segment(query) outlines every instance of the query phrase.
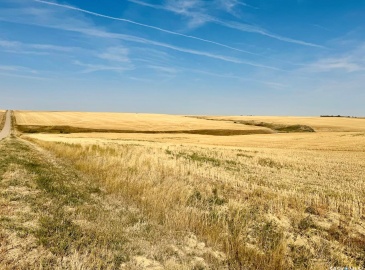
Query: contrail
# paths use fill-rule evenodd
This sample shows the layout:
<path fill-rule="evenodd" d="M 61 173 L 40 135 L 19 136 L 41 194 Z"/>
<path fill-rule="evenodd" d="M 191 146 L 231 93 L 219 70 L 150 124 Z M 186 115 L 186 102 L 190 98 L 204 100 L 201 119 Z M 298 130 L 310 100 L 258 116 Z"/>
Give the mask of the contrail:
<path fill-rule="evenodd" d="M 293 43 L 301 45 L 314 47 L 321 48 L 325 48 L 324 46 L 299 40 L 294 39 L 274 34 L 267 31 L 263 29 L 244 24 L 231 22 L 227 22 L 216 19 L 212 19 L 211 22 L 227 27 L 233 29 L 239 30 L 239 31 L 255 33 L 275 39 L 286 42 Z"/>
<path fill-rule="evenodd" d="M 110 16 L 97 13 L 72 6 L 55 3 L 41 0 L 33 0 L 36 2 L 42 3 L 44 4 L 56 6 L 68 9 L 77 11 L 96 16 L 108 19 L 126 22 L 132 24 L 152 29 L 160 31 L 166 33 L 196 40 L 212 44 L 233 50 L 253 55 L 261 55 L 256 53 L 255 53 L 244 50 L 239 49 L 234 47 L 213 41 L 201 38 L 195 36 L 187 35 L 172 31 L 157 27 L 141 23 L 136 22 L 131 20 L 120 18 L 118 18 Z"/>
<path fill-rule="evenodd" d="M 138 37 L 127 35 L 121 34 L 107 33 L 91 31 L 87 29 L 68 28 L 64 30 L 79 32 L 85 34 L 96 36 L 121 39 L 127 41 L 134 42 L 144 44 L 148 44 L 165 48 L 185 53 L 197 55 L 232 63 L 248 65 L 256 67 L 275 70 L 280 71 L 287 71 L 282 69 L 274 67 L 258 64 L 246 61 L 242 61 L 242 60 L 217 54 L 213 54 L 206 52 L 198 51 L 190 49 L 180 47 L 168 44 L 150 40 Z"/>
<path fill-rule="evenodd" d="M 207 21 L 213 23 L 226 27 L 244 32 L 249 32 L 259 34 L 265 36 L 282 41 L 301 45 L 314 47 L 321 48 L 325 48 L 324 46 L 316 44 L 303 41 L 281 36 L 276 34 L 271 33 L 268 31 L 259 27 L 256 27 L 251 25 L 245 24 L 226 21 L 223 21 L 213 17 L 209 17 Z M 130 2 L 140 5 L 150 7 L 156 9 L 164 10 L 189 17 L 192 15 L 187 12 L 182 13 L 174 8 L 164 6 L 160 5 L 150 4 L 142 1 L 136 0 L 127 0 Z M 242 4 L 244 3 L 236 2 L 238 4 Z"/>

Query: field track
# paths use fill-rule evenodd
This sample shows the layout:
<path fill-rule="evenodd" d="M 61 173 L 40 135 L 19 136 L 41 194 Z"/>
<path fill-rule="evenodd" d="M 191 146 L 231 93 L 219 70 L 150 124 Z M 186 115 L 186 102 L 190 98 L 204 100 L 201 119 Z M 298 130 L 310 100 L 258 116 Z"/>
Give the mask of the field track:
<path fill-rule="evenodd" d="M 0 133 L 0 140 L 6 137 L 10 134 L 11 130 L 11 113 L 12 112 L 8 111 L 6 113 L 6 118 L 4 126 L 1 132 Z"/>

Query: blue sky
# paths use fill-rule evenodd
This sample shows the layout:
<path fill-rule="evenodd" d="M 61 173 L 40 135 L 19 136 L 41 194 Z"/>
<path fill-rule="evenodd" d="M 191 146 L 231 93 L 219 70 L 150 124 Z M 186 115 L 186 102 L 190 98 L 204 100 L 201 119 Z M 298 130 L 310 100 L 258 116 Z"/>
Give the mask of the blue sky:
<path fill-rule="evenodd" d="M 39 110 L 105 111 L 187 114 L 238 115 L 317 115 L 323 114 L 365 115 L 365 0 L 176 0 L 124 0 L 84 1 L 78 0 L 58 1 L 0 0 L 0 108 Z"/>

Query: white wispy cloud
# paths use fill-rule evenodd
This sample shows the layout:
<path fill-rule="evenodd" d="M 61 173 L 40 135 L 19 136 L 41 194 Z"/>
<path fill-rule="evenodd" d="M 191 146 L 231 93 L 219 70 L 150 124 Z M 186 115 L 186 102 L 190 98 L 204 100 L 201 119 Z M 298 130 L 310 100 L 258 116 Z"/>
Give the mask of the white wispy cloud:
<path fill-rule="evenodd" d="M 365 66 L 353 61 L 352 59 L 347 57 L 348 58 L 332 58 L 322 59 L 314 63 L 307 66 L 306 70 L 314 72 L 325 72 L 337 70 L 341 70 L 347 72 L 353 72 L 365 70 Z"/>
<path fill-rule="evenodd" d="M 133 48 L 133 52 L 135 55 L 134 60 L 137 60 L 141 62 L 156 64 L 160 64 L 162 65 L 166 63 L 168 63 L 174 60 L 174 56 L 164 51 L 148 47 L 142 47 L 144 48 L 138 47 Z"/>
<path fill-rule="evenodd" d="M 289 86 L 287 85 L 282 83 L 274 82 L 264 81 L 266 82 L 261 82 L 264 84 L 272 88 L 280 90 L 281 89 L 287 88 Z"/>
<path fill-rule="evenodd" d="M 359 44 L 356 48 L 341 54 L 327 57 L 323 57 L 308 65 L 303 68 L 304 71 L 315 72 L 320 72 L 341 71 L 350 73 L 353 72 L 365 71 L 365 44 Z"/>
<path fill-rule="evenodd" d="M 120 21 L 140 26 L 155 30 L 169 34 L 183 37 L 196 40 L 203 42 L 208 43 L 222 47 L 241 52 L 256 55 L 258 54 L 251 52 L 230 46 L 225 44 L 210 40 L 197 37 L 196 36 L 188 35 L 177 32 L 146 24 L 141 23 L 126 19 L 109 16 L 102 14 L 71 6 L 40 0 L 33 0 L 36 2 L 45 4 L 64 8 L 77 11 L 95 16 L 113 20 Z"/>
<path fill-rule="evenodd" d="M 247 3 L 236 0 L 215 0 L 214 3 L 218 8 L 223 10 L 228 13 L 236 17 L 241 17 L 241 7 L 247 7 L 255 9 L 258 9 L 248 4 Z"/>
<path fill-rule="evenodd" d="M 122 47 L 109 47 L 111 48 L 106 48 L 103 52 L 98 54 L 97 56 L 102 59 L 114 62 L 129 63 L 130 61 L 129 56 L 128 58 L 129 52 L 128 48 Z"/>
<path fill-rule="evenodd" d="M 5 71 L 12 71 L 19 72 L 30 73 L 34 74 L 39 73 L 35 70 L 27 67 L 19 66 L 14 66 L 4 65 L 0 65 L 0 70 Z"/>
<path fill-rule="evenodd" d="M 45 80 L 47 79 L 36 75 L 40 74 L 39 73 L 38 71 L 28 67 L 11 65 L 0 65 L 0 76 L 7 77 L 13 77 L 26 79 Z"/>
<path fill-rule="evenodd" d="M 310 24 L 308 25 L 313 26 L 322 30 L 324 30 L 330 32 L 332 31 L 328 28 L 321 25 L 315 24 Z"/>
<path fill-rule="evenodd" d="M 177 77 L 178 73 L 182 72 L 182 70 L 174 66 L 166 66 L 156 65 L 150 64 L 152 65 L 144 65 L 143 67 L 151 70 L 151 71 L 153 75 L 149 74 L 146 76 L 152 79 L 152 81 L 161 83 L 162 82 L 166 82 L 171 80 Z"/>
<path fill-rule="evenodd" d="M 116 39 L 143 44 L 147 44 L 165 48 L 180 52 L 196 55 L 202 56 L 210 58 L 238 64 L 243 64 L 247 63 L 232 57 L 201 51 L 185 48 L 165 43 L 151 40 L 130 35 L 115 33 L 108 32 L 96 29 L 84 28 L 76 28 L 71 26 L 69 27 L 63 27 L 63 30 L 73 31 L 88 35 L 99 37 Z"/>
<path fill-rule="evenodd" d="M 304 41 L 278 35 L 256 26 L 236 22 L 219 20 L 220 19 L 213 19 L 212 21 L 215 23 L 229 28 L 238 30 L 244 32 L 256 33 L 261 35 L 285 42 L 297 44 L 311 47 L 324 48 L 326 48 L 324 46 Z"/>
<path fill-rule="evenodd" d="M 0 40 L 0 47 L 7 48 L 15 48 L 19 46 L 19 42 L 4 40 Z"/>
<path fill-rule="evenodd" d="M 71 47 L 63 46 L 48 44 L 37 44 L 18 42 L 20 41 L 6 40 L 0 39 L 0 48 L 15 52 L 34 54 L 46 54 L 52 52 L 70 52 L 76 49 L 76 48 Z"/>
<path fill-rule="evenodd" d="M 74 61 L 73 64 L 85 68 L 80 72 L 83 73 L 89 73 L 101 71 L 111 71 L 115 72 L 122 73 L 126 71 L 133 70 L 134 68 L 130 66 L 116 66 L 97 64 L 91 64 L 85 63 L 78 61 Z"/>
<path fill-rule="evenodd" d="M 136 39 L 133 37 L 124 35 L 118 36 L 122 39 L 137 42 L 147 44 L 149 44 L 161 47 L 167 48 L 172 50 L 190 54 L 196 55 L 219 60 L 232 63 L 239 64 L 247 65 L 259 68 L 271 69 L 272 70 L 283 71 L 283 70 L 279 68 L 247 61 L 246 61 L 232 57 L 227 56 L 213 53 L 210 53 L 205 51 L 201 51 L 185 48 L 177 46 L 159 42 L 149 40 L 140 38 Z"/>
<path fill-rule="evenodd" d="M 261 68 L 282 71 L 282 69 L 268 65 L 229 56 L 213 52 L 203 51 L 177 46 L 136 36 L 128 35 L 119 33 L 111 32 L 96 26 L 89 21 L 79 16 L 74 16 L 75 14 L 65 13 L 70 9 L 65 9 L 65 12 L 58 12 L 49 5 L 46 7 L 34 7 L 30 12 L 28 7 L 24 8 L 18 8 L 11 17 L 7 11 L 0 12 L 0 20 L 32 25 L 40 27 L 65 31 L 69 31 L 81 34 L 90 37 L 104 39 L 110 39 L 114 44 L 115 40 L 121 40 L 141 44 L 143 48 L 151 48 L 156 47 L 174 51 L 208 58 L 235 64 L 251 66 L 257 68 Z M 87 68 L 84 60 L 79 66 L 85 65 L 84 66 L 88 72 L 98 70 L 123 70 L 133 68 L 130 66 L 123 67 L 113 66 L 108 69 L 104 63 L 99 65 L 99 62 L 90 64 Z M 94 56 L 100 58 L 104 57 L 104 60 L 118 59 L 121 61 L 125 61 L 125 56 L 123 51 L 121 57 L 105 49 L 105 51 L 99 53 L 95 53 Z M 43 14 L 41 17 L 32 15 L 34 14 Z M 94 41 L 91 43 L 105 43 L 102 41 L 98 42 Z M 133 55 L 133 57 L 139 57 L 134 55 Z"/>
<path fill-rule="evenodd" d="M 188 18 L 188 28 L 193 29 L 202 26 L 208 22 L 212 21 L 213 18 L 209 15 L 207 13 L 203 8 L 204 4 L 201 0 L 197 0 L 193 1 L 189 0 L 166 0 L 163 5 L 153 4 L 139 0 L 128 0 L 128 1 L 139 5 L 161 10 L 165 10 Z"/>
<path fill-rule="evenodd" d="M 177 1 L 169 1 L 164 5 L 158 5 L 146 3 L 142 1 L 138 0 L 127 0 L 133 3 L 158 9 L 166 10 L 172 12 L 176 14 L 182 15 L 194 19 L 199 18 L 201 25 L 208 22 L 213 23 L 229 28 L 241 31 L 242 32 L 247 32 L 259 34 L 267 37 L 286 42 L 300 45 L 313 47 L 324 48 L 324 46 L 317 44 L 313 43 L 282 36 L 271 32 L 267 30 L 257 26 L 230 21 L 224 21 L 212 16 L 202 13 L 198 10 L 194 10 L 189 8 L 181 8 L 182 3 L 186 2 L 190 4 L 190 1 L 183 0 Z M 228 9 L 242 3 L 237 1 L 232 1 L 222 0 L 223 5 Z M 192 5 L 187 5 L 190 7 Z"/>
<path fill-rule="evenodd" d="M 175 68 L 176 67 L 161 66 L 151 65 L 147 65 L 146 67 L 151 69 L 159 71 L 165 73 L 175 74 L 179 72 L 180 71 Z"/>
<path fill-rule="evenodd" d="M 205 24 L 206 22 L 210 21 L 210 17 L 207 13 L 205 9 L 205 3 L 200 0 L 166 0 L 165 5 L 161 7 L 155 6 L 155 8 L 160 9 L 164 9 L 184 16 L 189 17 L 188 28 L 196 28 L 200 26 Z M 138 2 L 141 3 L 141 1 Z"/>
<path fill-rule="evenodd" d="M 70 52 L 77 48 L 75 48 L 63 46 L 52 45 L 48 44 L 29 44 L 25 46 L 27 46 L 34 49 L 41 50 L 53 51 L 66 52 Z"/>
<path fill-rule="evenodd" d="M 12 77 L 25 79 L 38 80 L 49 80 L 48 78 L 35 76 L 25 75 L 13 73 L 0 72 L 0 76 L 7 77 Z"/>
<path fill-rule="evenodd" d="M 251 82 L 261 84 L 267 86 L 271 87 L 269 88 L 282 89 L 288 87 L 288 85 L 278 82 L 259 80 L 253 78 L 249 76 L 242 76 L 231 74 L 217 73 L 209 71 L 204 70 L 192 69 L 183 69 L 183 71 L 206 75 L 215 78 L 220 78 L 231 79 L 243 82 Z"/>
<path fill-rule="evenodd" d="M 249 65 L 254 67 L 282 71 L 282 69 L 275 67 L 258 63 L 243 60 L 229 56 L 186 48 L 165 43 L 135 36 L 117 33 L 109 32 L 103 29 L 100 29 L 84 21 L 80 21 L 70 18 L 70 20 L 64 20 L 64 18 L 55 18 L 45 13 L 45 18 L 29 16 L 28 9 L 19 12 L 24 16 L 18 19 L 13 16 L 9 17 L 3 17 L 2 20 L 14 21 L 47 28 L 56 29 L 75 32 L 94 37 L 112 39 L 116 39 L 147 45 L 151 45 L 175 51 L 204 57 L 237 64 Z M 44 23 L 44 19 L 48 19 L 47 23 Z M 55 12 L 50 11 L 52 15 Z"/>

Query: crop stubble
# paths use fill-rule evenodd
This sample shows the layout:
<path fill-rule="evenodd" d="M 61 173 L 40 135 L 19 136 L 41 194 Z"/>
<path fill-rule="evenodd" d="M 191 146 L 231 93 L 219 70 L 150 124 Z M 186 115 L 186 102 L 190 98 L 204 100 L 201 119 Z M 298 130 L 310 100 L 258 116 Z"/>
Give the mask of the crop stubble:
<path fill-rule="evenodd" d="M 118 194 L 139 207 L 147 218 L 156 222 L 171 230 L 192 232 L 208 245 L 225 252 L 227 267 L 234 269 L 245 267 L 264 269 L 304 269 L 327 268 L 331 266 L 362 266 L 365 256 L 365 179 L 365 136 L 362 119 L 313 119 L 286 118 L 261 118 L 254 121 L 279 122 L 283 124 L 304 124 L 312 127 L 318 132 L 312 133 L 268 134 L 240 136 L 214 136 L 190 134 L 117 134 L 110 133 L 52 134 L 31 134 L 28 138 L 63 159 L 70 160 L 78 170 L 97 177 L 109 192 Z M 226 121 L 201 120 L 214 124 L 215 129 L 227 125 Z M 166 116 L 161 120 L 167 131 Z M 154 116 L 154 121 L 158 121 L 158 116 Z M 129 127 L 134 127 L 133 123 L 128 123 Z M 29 124 L 23 119 L 21 123 Z M 238 126 L 242 124 L 229 123 Z"/>

